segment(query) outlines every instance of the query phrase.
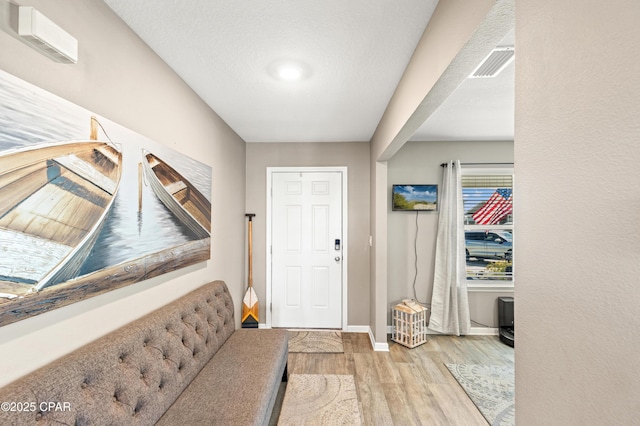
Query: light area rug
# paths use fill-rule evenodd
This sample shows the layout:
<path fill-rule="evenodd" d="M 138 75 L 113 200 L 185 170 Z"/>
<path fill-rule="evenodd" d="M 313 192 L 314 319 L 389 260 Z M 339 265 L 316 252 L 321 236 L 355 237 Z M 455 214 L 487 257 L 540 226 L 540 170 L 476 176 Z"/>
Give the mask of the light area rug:
<path fill-rule="evenodd" d="M 329 331 L 297 331 L 289 330 L 289 344 L 288 348 L 290 353 L 343 353 L 344 351 L 341 332 Z"/>
<path fill-rule="evenodd" d="M 495 365 L 460 364 L 445 364 L 448 369 L 483 415 L 492 426 L 508 426 L 515 425 L 515 399 L 514 370 L 513 366 Z"/>
<path fill-rule="evenodd" d="M 283 426 L 296 425 L 318 426 L 333 425 L 359 425 L 363 424 L 358 402 L 354 377 L 350 375 L 298 374 L 291 374 L 287 383 L 286 389 L 278 424 Z"/>

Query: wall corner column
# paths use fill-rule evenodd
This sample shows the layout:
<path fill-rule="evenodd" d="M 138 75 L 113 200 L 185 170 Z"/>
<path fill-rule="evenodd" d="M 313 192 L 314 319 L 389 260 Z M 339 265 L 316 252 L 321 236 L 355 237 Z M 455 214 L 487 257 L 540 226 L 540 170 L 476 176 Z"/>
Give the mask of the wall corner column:
<path fill-rule="evenodd" d="M 375 194 L 374 208 L 374 256 L 372 280 L 372 308 L 371 317 L 373 320 L 373 330 L 376 343 L 376 347 L 387 344 L 387 257 L 387 230 L 388 226 L 387 189 L 387 162 L 374 162 L 375 186 L 373 190 Z"/>

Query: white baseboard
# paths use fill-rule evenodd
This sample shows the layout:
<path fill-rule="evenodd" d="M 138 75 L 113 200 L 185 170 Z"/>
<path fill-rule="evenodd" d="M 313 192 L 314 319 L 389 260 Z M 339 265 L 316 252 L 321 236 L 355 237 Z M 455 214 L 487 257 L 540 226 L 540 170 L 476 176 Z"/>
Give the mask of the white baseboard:
<path fill-rule="evenodd" d="M 499 329 L 497 328 L 485 327 L 471 327 L 469 334 L 470 335 L 480 335 L 495 336 L 499 335 Z"/>
<path fill-rule="evenodd" d="M 368 333 L 372 347 L 376 351 L 387 352 L 389 351 L 389 347 L 388 343 L 384 343 L 376 342 L 371 327 L 367 325 L 351 325 L 347 327 L 346 332 L 363 333 Z"/>
<path fill-rule="evenodd" d="M 366 325 L 350 325 L 343 331 L 347 332 L 358 333 L 369 333 L 370 331 L 370 326 Z"/>
<path fill-rule="evenodd" d="M 376 351 L 385 352 L 389 352 L 389 347 L 388 343 L 384 342 L 384 343 L 380 342 L 376 342 L 373 332 L 370 327 L 369 330 L 369 335 L 372 346 L 375 352 Z"/>

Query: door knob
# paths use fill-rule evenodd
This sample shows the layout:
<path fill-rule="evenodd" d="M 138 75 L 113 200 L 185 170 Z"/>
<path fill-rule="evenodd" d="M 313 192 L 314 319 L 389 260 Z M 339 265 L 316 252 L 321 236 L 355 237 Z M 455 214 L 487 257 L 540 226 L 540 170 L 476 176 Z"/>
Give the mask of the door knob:
<path fill-rule="evenodd" d="M 338 256 L 336 256 L 335 259 L 336 262 L 338 262 L 342 259 Z"/>

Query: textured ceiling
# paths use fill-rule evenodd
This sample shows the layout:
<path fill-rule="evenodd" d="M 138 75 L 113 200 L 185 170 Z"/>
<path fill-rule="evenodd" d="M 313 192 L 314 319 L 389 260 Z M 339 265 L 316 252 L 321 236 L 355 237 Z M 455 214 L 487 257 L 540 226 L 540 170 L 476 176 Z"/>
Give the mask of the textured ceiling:
<path fill-rule="evenodd" d="M 437 4 L 437 0 L 404 0 L 400 2 L 385 0 L 303 0 L 191 1 L 157 0 L 152 1 L 104 0 L 108 5 L 215 111 L 247 142 L 369 141 Z M 298 82 L 286 82 L 275 79 L 270 71 L 274 62 L 293 59 L 307 66 L 308 78 Z"/>
<path fill-rule="evenodd" d="M 507 67 L 494 77 L 490 78 L 469 78 L 463 81 L 453 93 L 438 108 L 413 135 L 409 140 L 420 141 L 439 141 L 462 140 L 472 141 L 491 140 L 513 140 L 514 136 L 515 71 L 515 61 L 512 61 Z M 514 32 L 512 31 L 499 42 L 497 46 L 515 46 Z"/>
<path fill-rule="evenodd" d="M 437 4 L 437 0 L 405 0 L 401 2 L 386 0 L 249 0 L 236 2 L 215 0 L 156 0 L 152 1 L 104 0 L 187 84 L 247 142 L 304 142 L 369 141 Z M 513 140 L 514 94 L 514 66 L 513 62 L 495 79 L 467 79 L 436 109 L 410 139 L 415 140 Z M 274 67 L 278 62 L 296 60 L 305 68 L 306 76 L 301 82 L 287 82 L 274 78 Z M 498 45 L 514 45 L 514 37 L 512 32 Z"/>

